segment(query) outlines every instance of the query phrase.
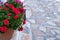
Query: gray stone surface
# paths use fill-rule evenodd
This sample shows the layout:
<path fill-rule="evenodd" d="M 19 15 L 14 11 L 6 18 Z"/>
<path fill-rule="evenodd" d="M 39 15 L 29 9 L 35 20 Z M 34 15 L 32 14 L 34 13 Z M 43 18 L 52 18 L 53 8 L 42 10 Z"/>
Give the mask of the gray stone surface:
<path fill-rule="evenodd" d="M 32 40 L 60 40 L 60 1 L 59 0 L 25 0 L 24 5 L 25 5 L 25 9 L 26 9 L 26 11 L 28 11 L 27 13 L 28 15 L 26 15 L 27 17 L 28 24 L 27 25 L 29 25 L 27 27 L 30 27 L 31 29 L 32 36 L 31 37 L 32 37 Z M 29 11 L 30 10 L 30 11 Z M 30 14 L 30 15 L 29 15 Z"/>

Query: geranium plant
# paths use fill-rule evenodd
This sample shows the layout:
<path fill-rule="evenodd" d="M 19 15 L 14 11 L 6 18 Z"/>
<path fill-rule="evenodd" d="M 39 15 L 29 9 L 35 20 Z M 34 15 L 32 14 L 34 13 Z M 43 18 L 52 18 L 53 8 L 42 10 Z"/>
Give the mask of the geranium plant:
<path fill-rule="evenodd" d="M 8 1 L 0 6 L 0 33 L 4 33 L 8 30 L 6 29 L 12 28 L 10 29 L 16 30 L 18 27 L 19 29 L 17 30 L 21 31 L 23 30 L 22 25 L 22 23 L 25 24 L 25 21 L 23 21 L 23 17 L 24 13 L 23 3 L 21 1 L 15 0 L 11 1 L 13 0 L 8 0 Z"/>

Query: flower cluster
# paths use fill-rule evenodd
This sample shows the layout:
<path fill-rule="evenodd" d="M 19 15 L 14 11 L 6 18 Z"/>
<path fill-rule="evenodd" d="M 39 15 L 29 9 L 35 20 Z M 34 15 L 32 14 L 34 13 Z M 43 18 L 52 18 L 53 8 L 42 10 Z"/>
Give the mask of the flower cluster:
<path fill-rule="evenodd" d="M 6 29 L 13 28 L 11 29 L 15 30 L 19 27 L 19 29 L 17 30 L 22 31 L 23 29 L 21 24 L 23 24 L 21 23 L 25 24 L 25 21 L 23 21 L 23 18 L 22 18 L 24 14 L 24 11 L 23 4 L 22 4 L 14 1 L 10 3 L 8 2 L 7 2 L 0 6 L 0 32 L 6 32 L 8 30 Z M 21 27 L 18 26 L 20 25 Z M 17 1 L 18 0 L 16 0 L 16 1 Z M 20 7 L 19 8 L 19 6 L 20 6 Z"/>

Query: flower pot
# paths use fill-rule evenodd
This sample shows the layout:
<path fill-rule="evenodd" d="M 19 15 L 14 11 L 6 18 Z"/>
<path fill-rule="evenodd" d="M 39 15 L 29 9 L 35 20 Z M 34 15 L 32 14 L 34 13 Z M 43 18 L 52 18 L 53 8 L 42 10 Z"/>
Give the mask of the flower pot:
<path fill-rule="evenodd" d="M 7 32 L 6 32 L 2 34 L 0 34 L 0 40 L 10 40 L 11 39 L 14 32 L 14 30 L 12 29 L 8 29 Z"/>

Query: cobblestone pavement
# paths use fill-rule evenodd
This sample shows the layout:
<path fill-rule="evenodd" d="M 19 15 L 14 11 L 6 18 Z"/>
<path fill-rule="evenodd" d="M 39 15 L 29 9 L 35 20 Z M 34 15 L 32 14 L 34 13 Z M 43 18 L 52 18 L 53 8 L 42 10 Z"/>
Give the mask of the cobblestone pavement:
<path fill-rule="evenodd" d="M 26 12 L 27 21 L 26 25 L 27 25 L 25 28 L 24 34 L 25 32 L 24 37 L 25 37 L 24 40 L 56 40 L 60 40 L 60 1 L 58 0 L 25 0 L 24 6 L 25 4 L 25 9 L 27 9 Z M 31 39 L 29 39 L 29 38 L 30 38 Z"/>

